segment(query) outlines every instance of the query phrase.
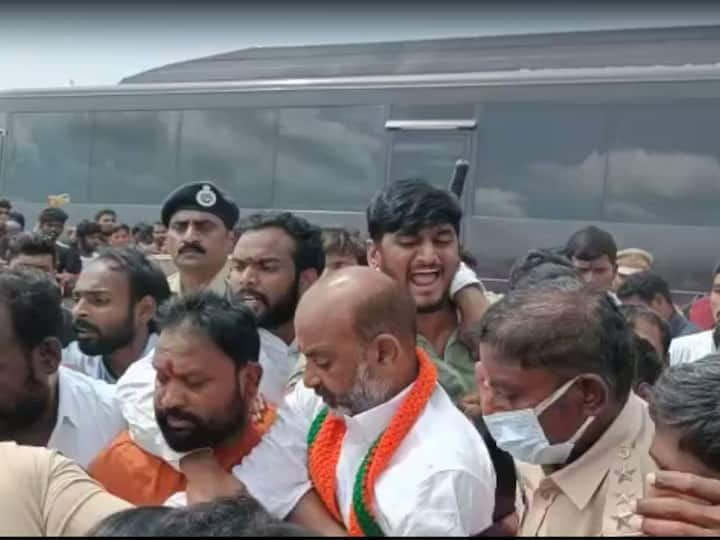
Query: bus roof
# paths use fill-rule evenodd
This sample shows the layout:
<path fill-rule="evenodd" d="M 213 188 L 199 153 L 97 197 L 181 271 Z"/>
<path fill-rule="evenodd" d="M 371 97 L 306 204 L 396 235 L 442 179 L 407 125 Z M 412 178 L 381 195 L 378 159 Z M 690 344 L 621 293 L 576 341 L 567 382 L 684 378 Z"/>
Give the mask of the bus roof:
<path fill-rule="evenodd" d="M 256 47 L 169 64 L 124 78 L 120 84 L 143 84 L 284 79 L 318 79 L 344 77 L 409 75 L 443 73 L 515 71 L 525 69 L 567 69 L 617 66 L 620 59 L 625 66 L 708 64 L 720 62 L 720 26 L 695 26 L 646 29 L 612 30 L 390 42 L 312 46 L 276 47 Z"/>

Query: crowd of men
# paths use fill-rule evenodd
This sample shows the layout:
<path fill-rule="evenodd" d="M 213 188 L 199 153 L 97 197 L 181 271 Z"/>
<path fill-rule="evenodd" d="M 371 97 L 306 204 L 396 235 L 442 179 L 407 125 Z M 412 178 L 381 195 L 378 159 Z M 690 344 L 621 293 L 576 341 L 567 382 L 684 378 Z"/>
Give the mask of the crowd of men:
<path fill-rule="evenodd" d="M 236 202 L 210 181 L 187 184 L 166 196 L 158 223 L 128 227 L 109 208 L 69 229 L 67 212 L 55 206 L 42 211 L 32 233 L 7 201 L 0 201 L 0 258 L 0 442 L 0 534 L 64 536 L 302 536 L 307 535 L 474 536 L 715 535 L 720 533 L 720 355 L 720 266 L 711 277 L 709 294 L 685 314 L 674 303 L 667 282 L 653 271 L 653 255 L 635 247 L 619 251 L 611 234 L 592 226 L 573 233 L 563 249 L 537 249 L 521 256 L 510 272 L 507 291 L 502 295 L 486 292 L 458 240 L 463 211 L 455 195 L 420 180 L 402 180 L 383 188 L 368 204 L 366 234 L 339 228 L 323 229 L 290 212 L 240 216 Z M 170 258 L 174 271 L 169 275 L 156 263 Z"/>

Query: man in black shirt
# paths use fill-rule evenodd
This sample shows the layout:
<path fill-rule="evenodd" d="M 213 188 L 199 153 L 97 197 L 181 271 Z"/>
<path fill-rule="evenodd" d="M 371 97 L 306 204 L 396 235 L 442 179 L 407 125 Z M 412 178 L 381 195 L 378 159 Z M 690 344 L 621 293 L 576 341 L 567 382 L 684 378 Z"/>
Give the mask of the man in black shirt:
<path fill-rule="evenodd" d="M 60 241 L 59 239 L 63 232 L 68 218 L 67 213 L 59 208 L 51 207 L 43 210 L 38 217 L 38 229 L 40 233 L 49 237 L 54 241 L 57 255 L 57 270 L 58 274 L 79 274 L 81 270 L 81 260 L 76 250 L 73 250 L 71 246 Z"/>

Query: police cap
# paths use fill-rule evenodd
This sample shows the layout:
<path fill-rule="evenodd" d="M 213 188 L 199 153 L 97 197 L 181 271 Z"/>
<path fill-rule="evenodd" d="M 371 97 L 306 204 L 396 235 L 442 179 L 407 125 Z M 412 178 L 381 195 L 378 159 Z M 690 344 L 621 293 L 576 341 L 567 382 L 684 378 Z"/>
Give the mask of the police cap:
<path fill-rule="evenodd" d="M 234 201 L 211 182 L 193 182 L 181 186 L 168 195 L 162 206 L 161 217 L 163 224 L 168 227 L 171 219 L 175 213 L 181 210 L 193 210 L 210 213 L 221 219 L 227 229 L 232 229 L 238 221 L 240 211 Z"/>

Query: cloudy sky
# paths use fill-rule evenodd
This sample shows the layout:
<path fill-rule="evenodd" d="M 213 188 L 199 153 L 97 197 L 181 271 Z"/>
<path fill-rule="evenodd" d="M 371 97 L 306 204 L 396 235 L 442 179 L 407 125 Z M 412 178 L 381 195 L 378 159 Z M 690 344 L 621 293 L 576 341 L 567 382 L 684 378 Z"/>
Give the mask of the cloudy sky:
<path fill-rule="evenodd" d="M 57 86 L 113 84 L 125 76 L 167 63 L 254 46 L 341 43 L 463 36 L 472 36 L 594 29 L 720 24 L 720 2 L 714 8 L 709 2 L 641 3 L 540 2 L 528 3 L 507 1 L 501 5 L 488 2 L 459 3 L 445 2 L 415 4 L 369 3 L 359 7 L 351 3 L 340 9 L 327 5 L 293 5 L 265 2 L 262 7 L 240 2 L 179 8 L 168 4 L 128 3 L 123 6 L 86 4 L 58 7 L 51 4 L 23 7 L 0 4 L 0 89 Z"/>

